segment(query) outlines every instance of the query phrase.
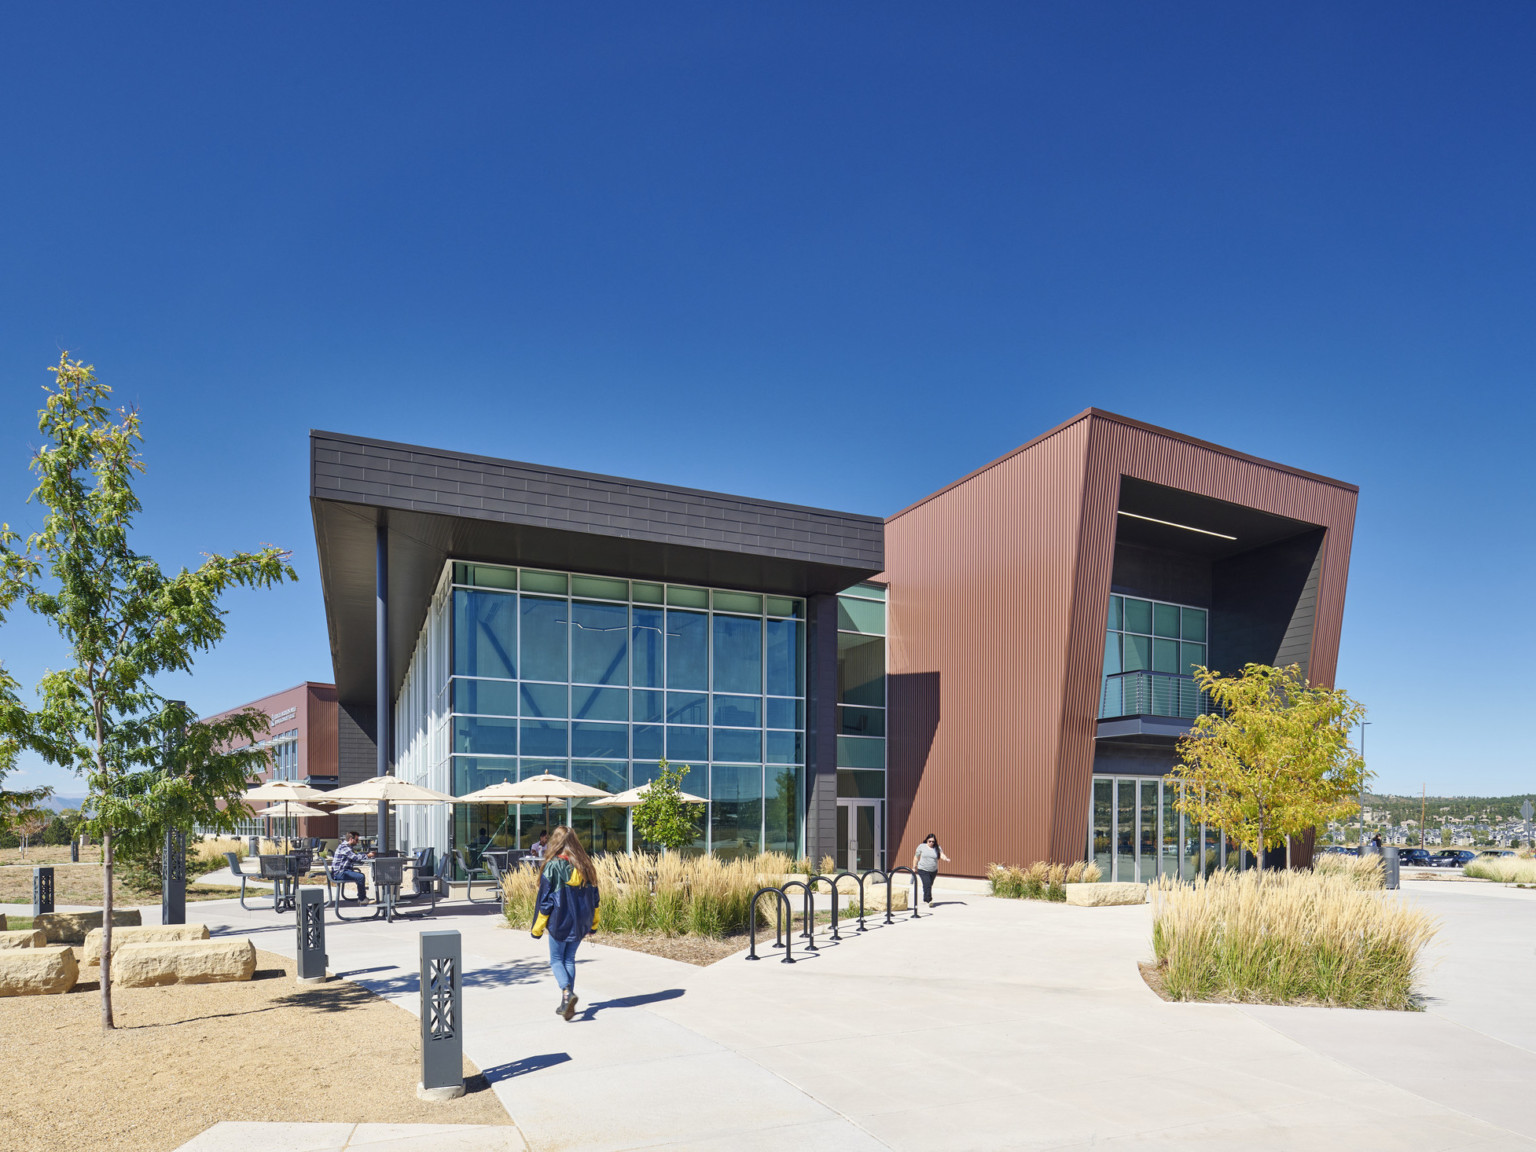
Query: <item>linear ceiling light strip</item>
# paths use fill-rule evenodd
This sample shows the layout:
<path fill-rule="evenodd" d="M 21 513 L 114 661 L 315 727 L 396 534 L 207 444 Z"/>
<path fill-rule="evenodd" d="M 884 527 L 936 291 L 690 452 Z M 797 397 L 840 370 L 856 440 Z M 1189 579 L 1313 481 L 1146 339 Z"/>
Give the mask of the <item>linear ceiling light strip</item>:
<path fill-rule="evenodd" d="M 1236 542 L 1237 537 L 1230 535 L 1177 523 L 1119 510 L 1118 515 L 1176 528 Z"/>

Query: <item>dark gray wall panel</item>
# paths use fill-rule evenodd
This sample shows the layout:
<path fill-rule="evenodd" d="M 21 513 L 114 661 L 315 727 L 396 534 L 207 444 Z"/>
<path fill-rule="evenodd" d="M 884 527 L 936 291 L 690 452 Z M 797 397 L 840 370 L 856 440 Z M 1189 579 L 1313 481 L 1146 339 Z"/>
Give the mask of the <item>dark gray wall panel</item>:
<path fill-rule="evenodd" d="M 1206 556 L 1133 544 L 1116 539 L 1110 588 L 1114 593 L 1203 607 L 1210 606 L 1211 588 L 1211 560 Z"/>

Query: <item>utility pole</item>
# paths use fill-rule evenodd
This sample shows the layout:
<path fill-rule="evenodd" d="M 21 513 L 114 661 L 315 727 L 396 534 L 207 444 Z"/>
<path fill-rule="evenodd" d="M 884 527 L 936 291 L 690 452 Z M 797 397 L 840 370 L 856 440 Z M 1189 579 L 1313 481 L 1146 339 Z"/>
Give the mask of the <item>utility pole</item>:
<path fill-rule="evenodd" d="M 1359 804 L 1360 834 L 1360 848 L 1364 848 L 1367 839 L 1366 835 L 1364 809 L 1365 789 L 1365 777 L 1363 770 L 1360 789 Z M 1361 741 L 1360 753 L 1363 764 L 1365 758 L 1365 729 L 1371 722 L 1362 720 L 1360 724 Z"/>
<path fill-rule="evenodd" d="M 1426 793 L 1427 785 L 1421 782 L 1421 809 L 1420 832 L 1420 848 L 1425 848 L 1425 841 L 1424 824 L 1426 808 Z"/>

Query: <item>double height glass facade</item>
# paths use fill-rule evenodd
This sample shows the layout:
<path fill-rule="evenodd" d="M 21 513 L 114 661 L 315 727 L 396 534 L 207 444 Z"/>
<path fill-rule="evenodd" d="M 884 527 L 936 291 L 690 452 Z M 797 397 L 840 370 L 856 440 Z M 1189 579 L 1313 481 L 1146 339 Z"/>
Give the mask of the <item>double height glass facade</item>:
<path fill-rule="evenodd" d="M 1094 776 L 1087 858 L 1098 864 L 1104 881 L 1150 882 L 1161 875 L 1188 880 L 1224 868 L 1242 869 L 1246 860 L 1235 844 L 1229 847 L 1220 829 L 1191 819 L 1176 808 L 1182 783 L 1159 778 Z"/>
<path fill-rule="evenodd" d="M 448 641 L 439 711 L 445 733 L 443 789 L 457 795 L 547 772 L 614 793 L 654 780 L 662 760 L 689 767 L 682 789 L 704 798 L 695 849 L 735 857 L 769 849 L 799 854 L 805 754 L 805 602 L 789 597 L 461 562 L 453 563 L 441 597 Z M 471 852 L 488 844 L 528 846 L 546 826 L 543 806 L 454 806 L 452 844 Z M 589 846 L 601 852 L 637 848 L 627 810 L 561 805 L 550 813 L 550 824 L 569 819 Z"/>
<path fill-rule="evenodd" d="M 1195 717 L 1208 709 L 1208 704 L 1192 678 L 1195 667 L 1207 665 L 1208 610 L 1202 608 L 1118 595 L 1110 596 L 1099 718 L 1144 715 Z"/>
<path fill-rule="evenodd" d="M 884 868 L 884 836 L 886 789 L 886 588 L 868 583 L 857 585 L 838 596 L 837 731 L 837 867 L 851 869 Z"/>

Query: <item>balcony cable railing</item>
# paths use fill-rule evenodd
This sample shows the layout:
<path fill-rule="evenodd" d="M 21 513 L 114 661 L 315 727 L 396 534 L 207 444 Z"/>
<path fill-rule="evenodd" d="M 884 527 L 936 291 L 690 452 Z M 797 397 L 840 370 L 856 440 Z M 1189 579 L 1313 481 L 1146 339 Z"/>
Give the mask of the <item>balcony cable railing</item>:
<path fill-rule="evenodd" d="M 1099 719 L 1136 716 L 1164 716 L 1190 719 L 1219 710 L 1207 693 L 1200 689 L 1192 676 L 1146 670 L 1107 674 L 1102 680 Z"/>

